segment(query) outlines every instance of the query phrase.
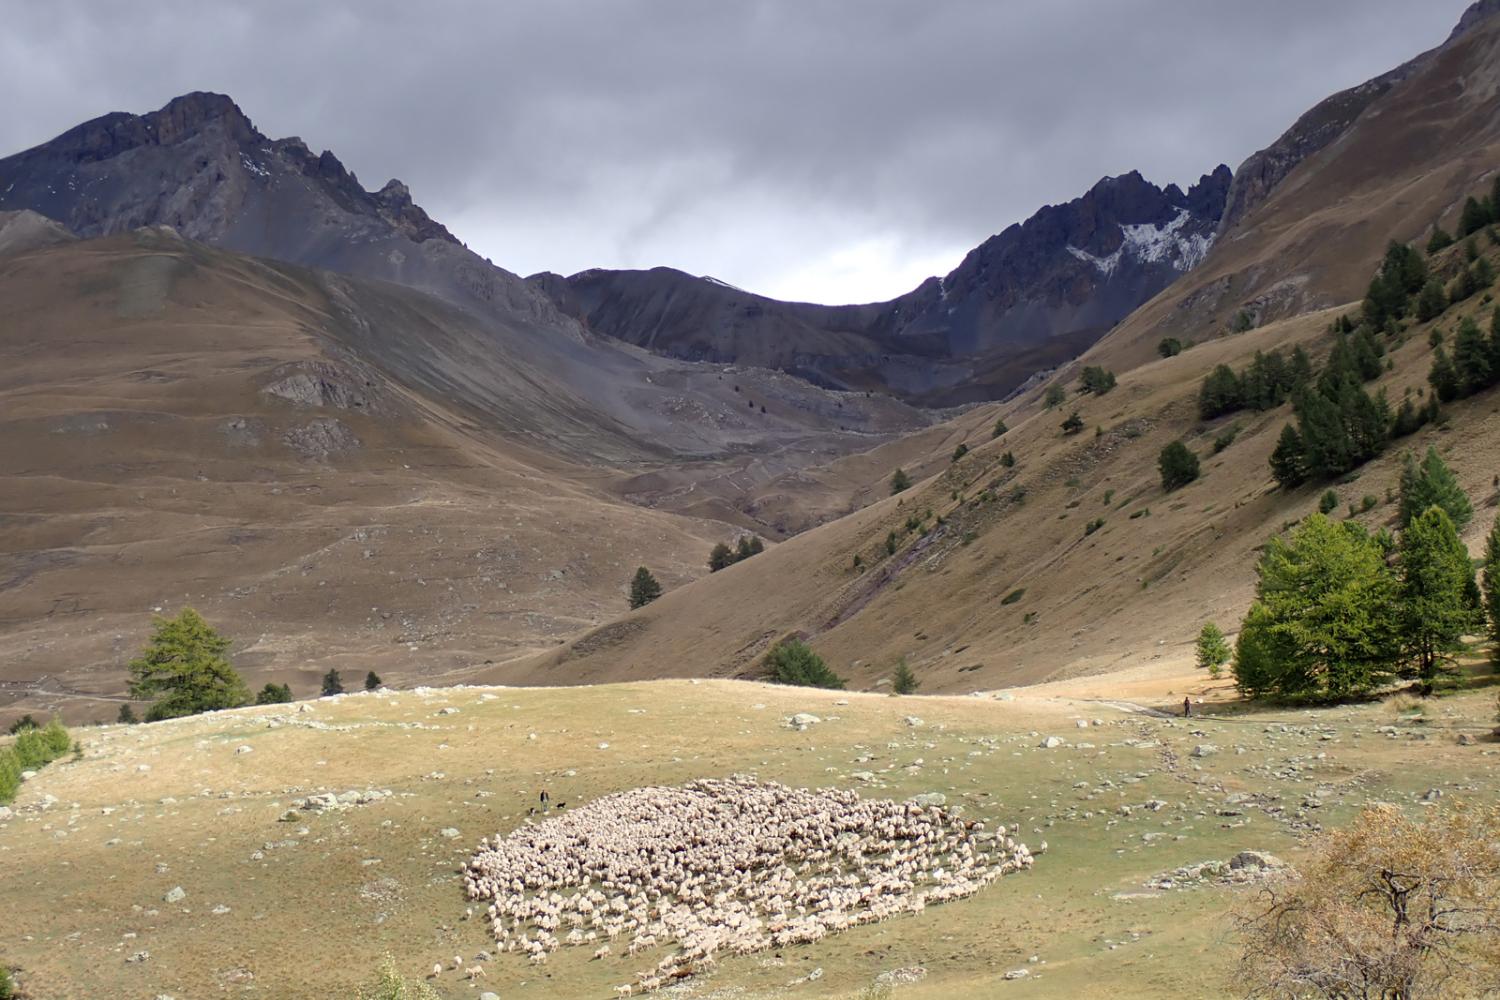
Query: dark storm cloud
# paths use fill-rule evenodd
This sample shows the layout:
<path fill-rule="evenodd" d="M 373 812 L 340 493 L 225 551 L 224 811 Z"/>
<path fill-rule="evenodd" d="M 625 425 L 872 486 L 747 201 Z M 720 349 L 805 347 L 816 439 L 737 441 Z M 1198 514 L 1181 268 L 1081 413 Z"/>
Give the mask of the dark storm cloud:
<path fill-rule="evenodd" d="M 269 136 L 300 135 L 316 149 L 331 148 L 370 188 L 400 176 L 430 212 L 494 261 L 519 272 L 668 264 L 772 293 L 830 300 L 887 297 L 956 262 L 965 250 L 1040 206 L 1077 196 L 1101 176 L 1138 169 L 1155 182 L 1188 184 L 1222 160 L 1234 167 L 1322 97 L 1384 71 L 1444 39 L 1467 0 L 995 0 L 763 0 L 552 0 L 530 3 L 243 2 L 2 2 L 0 79 L 9 98 L 0 120 L 0 148 L 14 152 L 108 110 L 150 111 L 188 89 L 226 91 Z"/>

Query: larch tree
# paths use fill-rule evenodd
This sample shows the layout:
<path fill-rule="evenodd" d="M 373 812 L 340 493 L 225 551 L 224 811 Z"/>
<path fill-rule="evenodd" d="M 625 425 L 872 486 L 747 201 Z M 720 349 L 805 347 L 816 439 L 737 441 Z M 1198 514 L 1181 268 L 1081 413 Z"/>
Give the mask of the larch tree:
<path fill-rule="evenodd" d="M 154 701 L 146 715 L 147 722 L 242 706 L 250 701 L 248 688 L 225 656 L 232 642 L 221 635 L 193 609 L 185 608 L 174 618 L 158 617 L 155 621 L 152 638 L 143 653 L 129 664 L 131 698 Z"/>

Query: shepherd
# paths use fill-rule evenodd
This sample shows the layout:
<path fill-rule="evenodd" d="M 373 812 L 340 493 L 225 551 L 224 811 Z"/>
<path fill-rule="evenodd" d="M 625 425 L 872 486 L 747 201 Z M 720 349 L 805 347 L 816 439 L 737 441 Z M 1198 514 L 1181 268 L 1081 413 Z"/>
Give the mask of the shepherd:
<path fill-rule="evenodd" d="M 1183 704 L 1183 714 L 1185 718 L 1191 716 L 1191 703 L 1190 696 L 1185 696 Z"/>

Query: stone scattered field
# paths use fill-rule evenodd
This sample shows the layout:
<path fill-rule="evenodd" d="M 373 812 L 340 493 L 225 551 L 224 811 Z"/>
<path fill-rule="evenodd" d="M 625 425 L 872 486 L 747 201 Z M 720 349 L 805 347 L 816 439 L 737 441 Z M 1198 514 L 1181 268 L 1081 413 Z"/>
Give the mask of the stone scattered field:
<path fill-rule="evenodd" d="M 471 688 L 362 694 L 139 727 L 82 730 L 84 759 L 54 763 L 25 785 L 11 813 L 0 813 L 0 907 L 14 931 L 0 941 L 0 960 L 19 967 L 34 995 L 50 998 L 349 996 L 387 952 L 408 975 L 427 977 L 442 997 L 603 997 L 673 954 L 665 942 L 595 962 L 593 947 L 560 948 L 535 965 L 521 951 L 500 951 L 484 902 L 468 899 L 463 872 L 486 838 L 491 846 L 530 823 L 534 829 L 609 795 L 742 774 L 795 789 L 841 788 L 867 800 L 915 801 L 959 823 L 1005 830 L 1040 855 L 1035 864 L 957 899 L 801 942 L 719 955 L 712 966 L 664 985 L 663 995 L 710 998 L 937 997 L 1219 997 L 1229 994 L 1234 943 L 1225 913 L 1282 862 L 1296 864 L 1300 837 L 1379 799 L 1416 810 L 1499 793 L 1492 693 L 1433 701 L 1419 720 L 1386 704 L 1178 719 L 1055 692 L 905 699 L 726 682 L 667 682 L 570 689 Z M 545 787 L 553 808 L 534 812 Z"/>

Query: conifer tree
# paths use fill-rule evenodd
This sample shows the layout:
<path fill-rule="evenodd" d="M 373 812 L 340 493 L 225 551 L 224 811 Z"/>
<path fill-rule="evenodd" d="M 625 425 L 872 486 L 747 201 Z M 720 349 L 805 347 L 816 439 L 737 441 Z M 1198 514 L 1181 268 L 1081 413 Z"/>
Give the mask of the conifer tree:
<path fill-rule="evenodd" d="M 290 703 L 292 699 L 289 685 L 267 682 L 256 696 L 254 704 L 261 705 Z"/>
<path fill-rule="evenodd" d="M 1243 405 L 1243 393 L 1239 378 L 1229 366 L 1222 364 L 1215 367 L 1205 379 L 1200 389 L 1199 402 L 1199 413 L 1201 418 L 1207 420 L 1232 412 Z"/>
<path fill-rule="evenodd" d="M 1207 670 L 1213 678 L 1218 679 L 1223 666 L 1231 659 L 1231 650 L 1222 632 L 1214 622 L 1208 622 L 1202 627 L 1196 643 L 1196 660 L 1198 668 Z"/>
<path fill-rule="evenodd" d="M 902 492 L 911 487 L 912 482 L 908 474 L 902 469 L 898 467 L 892 475 L 890 482 L 890 493 L 894 495 Z"/>
<path fill-rule="evenodd" d="M 631 609 L 638 609 L 661 597 L 662 589 L 659 583 L 650 572 L 647 567 L 640 566 L 631 580 L 629 596 L 629 605 Z"/>
<path fill-rule="evenodd" d="M 1065 435 L 1073 435 L 1078 433 L 1084 428 L 1084 423 L 1079 412 L 1075 410 L 1067 419 L 1062 422 L 1061 429 Z"/>
<path fill-rule="evenodd" d="M 1011 468 L 1015 466 L 1016 460 L 1013 452 L 1009 451 L 1003 453 L 1000 459 L 1000 464 L 1006 468 Z"/>
<path fill-rule="evenodd" d="M 1496 519 L 1487 538 L 1484 558 L 1483 597 L 1484 608 L 1488 621 L 1490 638 L 1494 644 L 1491 654 L 1493 660 L 1500 662 L 1500 514 Z"/>
<path fill-rule="evenodd" d="M 1046 408 L 1051 409 L 1061 405 L 1066 399 L 1066 389 L 1059 383 L 1054 382 L 1048 386 L 1044 396 L 1044 404 Z"/>
<path fill-rule="evenodd" d="M 1415 674 L 1429 690 L 1444 666 L 1462 646 L 1462 637 L 1480 625 L 1479 609 L 1471 596 L 1476 592 L 1471 561 L 1452 521 L 1442 507 L 1433 504 L 1410 521 L 1402 535 L 1400 549 L 1402 640 Z"/>
<path fill-rule="evenodd" d="M 1398 584 L 1387 563 L 1389 537 L 1369 535 L 1357 521 L 1336 523 L 1319 513 L 1306 518 L 1289 541 L 1272 537 L 1258 565 L 1257 599 L 1242 625 L 1235 658 L 1236 683 L 1249 695 L 1299 696 L 1338 699 L 1366 693 L 1386 682 L 1400 654 L 1400 612 Z"/>
<path fill-rule="evenodd" d="M 908 664 L 904 656 L 899 659 L 892 678 L 892 691 L 898 695 L 911 695 L 920 687 L 920 682 Z"/>
<path fill-rule="evenodd" d="M 1442 284 L 1435 279 L 1430 279 L 1424 285 L 1418 297 L 1416 309 L 1416 317 L 1421 322 L 1427 322 L 1436 318 L 1448 308 L 1447 296 Z"/>
<path fill-rule="evenodd" d="M 250 700 L 248 690 L 225 656 L 232 642 L 215 631 L 194 609 L 185 608 L 176 618 L 156 618 L 152 638 L 142 655 L 129 663 L 131 697 L 140 700 L 155 700 L 146 715 L 147 722 L 242 706 Z"/>
<path fill-rule="evenodd" d="M 321 697 L 328 697 L 345 693 L 339 671 L 331 668 L 322 678 Z"/>
<path fill-rule="evenodd" d="M 796 639 L 789 639 L 777 645 L 767 656 L 766 661 L 771 680 L 776 683 L 834 689 L 844 689 L 846 681 L 834 673 L 820 656 L 804 643 Z"/>
<path fill-rule="evenodd" d="M 1300 434 L 1293 425 L 1287 423 L 1269 460 L 1273 476 L 1279 485 L 1287 489 L 1293 489 L 1303 484 L 1307 479 L 1306 456 L 1305 447 Z"/>
<path fill-rule="evenodd" d="M 130 702 L 122 702 L 117 715 L 117 724 L 133 725 L 139 723 Z"/>
<path fill-rule="evenodd" d="M 716 572 L 725 568 L 735 562 L 733 550 L 723 541 L 715 544 L 711 551 L 708 563 L 711 572 Z"/>
<path fill-rule="evenodd" d="M 1471 317 L 1465 317 L 1460 324 L 1455 337 L 1452 362 L 1458 381 L 1458 390 L 1461 395 L 1470 395 L 1487 387 L 1492 382 L 1492 372 L 1490 364 L 1490 347 L 1480 329 Z"/>
<path fill-rule="evenodd" d="M 372 670 L 367 672 L 364 682 L 364 687 L 366 691 L 371 691 L 379 689 L 383 685 L 383 681 L 375 671 Z"/>
<path fill-rule="evenodd" d="M 1428 376 L 1428 381 L 1432 388 L 1436 397 L 1442 402 L 1450 402 L 1460 397 L 1461 383 L 1456 370 L 1443 346 L 1439 344 L 1434 349 L 1432 366 Z"/>
<path fill-rule="evenodd" d="M 1403 528 L 1408 527 L 1416 517 L 1435 504 L 1443 509 L 1458 531 L 1462 531 L 1472 519 L 1472 505 L 1451 471 L 1434 447 L 1430 447 L 1419 464 L 1410 454 L 1404 455 L 1400 483 L 1399 518 Z"/>
<path fill-rule="evenodd" d="M 1007 433 L 1008 428 L 1003 418 L 998 418 L 992 431 L 992 439 L 998 438 Z"/>
<path fill-rule="evenodd" d="M 1466 200 L 1461 211 L 1458 233 L 1459 238 L 1466 237 L 1482 229 L 1491 222 L 1490 214 L 1483 204 L 1471 195 Z"/>
<path fill-rule="evenodd" d="M 1160 477 L 1163 489 L 1168 492 L 1186 485 L 1197 479 L 1200 473 L 1199 459 L 1180 441 L 1173 441 L 1162 449 L 1158 461 Z"/>
<path fill-rule="evenodd" d="M 1439 226 L 1435 226 L 1426 248 L 1428 255 L 1433 255 L 1452 245 L 1454 241 L 1453 237 Z"/>

